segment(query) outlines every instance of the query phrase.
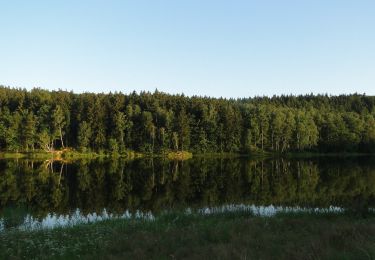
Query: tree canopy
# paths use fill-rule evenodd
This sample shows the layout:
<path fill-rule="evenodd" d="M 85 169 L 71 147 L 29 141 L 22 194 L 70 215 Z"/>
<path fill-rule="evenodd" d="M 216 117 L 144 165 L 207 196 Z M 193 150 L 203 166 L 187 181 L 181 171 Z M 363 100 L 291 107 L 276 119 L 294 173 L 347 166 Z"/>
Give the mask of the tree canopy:
<path fill-rule="evenodd" d="M 37 88 L 30 91 L 0 86 L 0 149 L 4 151 L 28 151 L 36 149 L 51 150 L 67 146 L 84 151 L 102 151 L 121 152 L 128 150 L 149 153 L 158 153 L 169 150 L 187 150 L 198 153 L 213 152 L 225 152 L 246 153 L 254 151 L 288 152 L 293 151 L 329 152 L 375 152 L 375 97 L 357 94 L 336 96 L 319 95 L 259 97 L 238 99 L 230 99 L 166 94 L 158 91 L 126 94 L 118 93 L 100 94 L 88 93 L 77 94 L 65 91 L 49 91 Z"/>

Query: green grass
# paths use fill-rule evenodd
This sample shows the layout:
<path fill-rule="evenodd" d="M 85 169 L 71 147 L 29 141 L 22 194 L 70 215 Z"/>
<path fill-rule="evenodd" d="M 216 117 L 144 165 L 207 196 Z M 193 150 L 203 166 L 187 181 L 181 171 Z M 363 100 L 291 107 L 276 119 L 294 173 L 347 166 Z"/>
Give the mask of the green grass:
<path fill-rule="evenodd" d="M 63 154 L 64 159 L 94 159 L 98 157 L 103 157 L 106 155 L 93 152 L 80 152 L 72 150 L 71 151 L 65 152 Z"/>
<path fill-rule="evenodd" d="M 196 214 L 190 215 L 175 213 L 166 214 L 158 217 L 153 221 L 135 220 L 112 220 L 51 230 L 31 231 L 10 231 L 0 234 L 0 259 L 73 259 L 77 258 L 90 259 L 371 259 L 375 258 L 375 216 L 360 217 L 346 214 L 313 214 L 299 213 L 279 214 L 273 217 L 260 217 L 238 212 L 204 216 Z"/>
<path fill-rule="evenodd" d="M 0 159 L 18 159 L 22 158 L 29 159 L 34 159 L 41 160 L 50 159 L 57 156 L 47 152 L 40 150 L 34 150 L 36 151 L 22 152 L 0 152 Z"/>
<path fill-rule="evenodd" d="M 26 155 L 27 154 L 15 152 L 0 152 L 0 159 L 15 159 L 24 158 Z"/>
<path fill-rule="evenodd" d="M 172 152 L 172 151 L 167 153 L 167 158 L 171 160 L 184 160 L 191 159 L 193 156 L 193 154 L 187 151 L 182 151 Z"/>

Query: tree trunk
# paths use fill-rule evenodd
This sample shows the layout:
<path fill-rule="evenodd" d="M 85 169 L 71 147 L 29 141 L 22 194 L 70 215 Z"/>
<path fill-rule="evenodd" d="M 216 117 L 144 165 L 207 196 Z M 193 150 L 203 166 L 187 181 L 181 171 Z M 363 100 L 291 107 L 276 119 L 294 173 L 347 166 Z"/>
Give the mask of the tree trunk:
<path fill-rule="evenodd" d="M 62 134 L 62 129 L 61 128 L 59 129 L 60 133 L 60 137 L 62 148 L 65 148 L 64 145 Z"/>

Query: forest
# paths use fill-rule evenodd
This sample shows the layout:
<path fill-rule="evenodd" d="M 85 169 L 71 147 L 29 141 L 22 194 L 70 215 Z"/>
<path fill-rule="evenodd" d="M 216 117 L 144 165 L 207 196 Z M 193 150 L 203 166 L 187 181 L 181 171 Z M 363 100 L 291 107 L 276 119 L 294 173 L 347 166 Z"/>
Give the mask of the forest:
<path fill-rule="evenodd" d="M 375 152 L 375 97 L 358 94 L 334 96 L 324 95 L 317 95 L 258 97 L 238 99 L 214 98 L 197 96 L 173 95 L 157 91 L 125 94 L 121 93 L 83 93 L 79 94 L 64 90 L 52 91 L 36 88 L 30 90 L 0 86 L 0 150 L 12 152 L 31 152 L 36 150 L 51 151 L 68 147 L 81 152 L 95 152 L 122 153 L 126 151 L 133 151 L 150 154 L 158 154 L 167 151 L 190 151 L 194 153 L 241 153 L 264 152 L 284 153 L 289 152 L 317 152 L 324 153 L 335 152 L 368 153 Z"/>

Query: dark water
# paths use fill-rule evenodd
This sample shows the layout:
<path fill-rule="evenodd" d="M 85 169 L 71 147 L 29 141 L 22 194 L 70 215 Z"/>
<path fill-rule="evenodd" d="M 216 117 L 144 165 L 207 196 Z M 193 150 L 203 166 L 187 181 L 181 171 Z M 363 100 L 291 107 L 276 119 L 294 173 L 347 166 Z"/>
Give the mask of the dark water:
<path fill-rule="evenodd" d="M 69 218 L 74 215 L 85 216 L 99 216 L 103 215 L 143 212 L 157 213 L 167 209 L 177 209 L 213 207 L 224 205 L 252 205 L 265 206 L 270 205 L 287 207 L 322 208 L 333 206 L 354 210 L 362 210 L 374 207 L 375 201 L 375 162 L 372 157 L 320 157 L 312 159 L 278 159 L 254 160 L 247 158 L 196 158 L 185 161 L 172 161 L 161 159 L 117 160 L 84 160 L 68 163 L 25 160 L 0 160 L 0 227 L 5 228 L 19 225 L 29 218 L 42 221 L 48 216 L 64 216 Z"/>

